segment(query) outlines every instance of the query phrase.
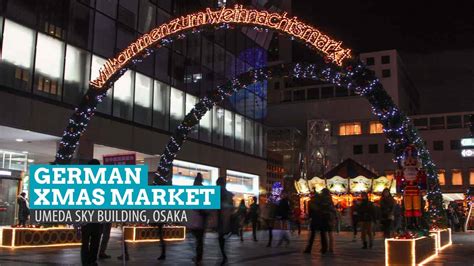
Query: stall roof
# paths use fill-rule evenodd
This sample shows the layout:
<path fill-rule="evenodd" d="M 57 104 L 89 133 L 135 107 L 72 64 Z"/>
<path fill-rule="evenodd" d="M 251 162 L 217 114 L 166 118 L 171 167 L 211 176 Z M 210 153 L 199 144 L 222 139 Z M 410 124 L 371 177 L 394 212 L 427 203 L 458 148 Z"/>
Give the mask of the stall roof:
<path fill-rule="evenodd" d="M 354 178 L 358 176 L 363 176 L 370 179 L 374 178 L 378 178 L 378 175 L 377 175 L 351 158 L 348 158 L 335 167 L 324 174 L 324 178 L 328 178 L 327 179 L 331 178 L 335 176 L 340 176 L 344 178 Z"/>

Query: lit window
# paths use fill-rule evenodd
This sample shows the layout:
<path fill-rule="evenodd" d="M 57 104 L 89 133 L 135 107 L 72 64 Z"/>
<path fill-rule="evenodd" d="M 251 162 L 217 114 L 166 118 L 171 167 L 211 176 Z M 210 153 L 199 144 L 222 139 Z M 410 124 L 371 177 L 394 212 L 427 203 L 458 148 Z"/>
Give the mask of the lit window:
<path fill-rule="evenodd" d="M 153 80 L 147 76 L 137 73 L 136 72 L 135 81 L 135 104 L 134 117 L 134 121 L 144 124 L 149 125 L 151 124 L 151 118 L 152 110 L 151 108 L 152 104 L 152 100 Z"/>
<path fill-rule="evenodd" d="M 339 125 L 339 134 L 340 136 L 353 135 L 360 135 L 361 133 L 361 123 L 343 123 Z"/>
<path fill-rule="evenodd" d="M 135 89 L 135 104 L 142 107 L 147 108 L 151 107 L 151 94 L 153 83 L 152 79 L 144 75 L 137 73 L 136 72 Z"/>
<path fill-rule="evenodd" d="M 184 118 L 184 97 L 185 93 L 175 88 L 171 88 L 170 105 L 170 115 L 173 120 L 180 121 Z"/>
<path fill-rule="evenodd" d="M 210 142 L 211 140 L 211 135 L 212 117 L 212 113 L 211 111 L 207 111 L 205 115 L 203 116 L 199 122 L 200 128 L 200 139 L 205 141 Z"/>
<path fill-rule="evenodd" d="M 25 68 L 31 68 L 32 64 L 34 45 L 34 31 L 15 23 L 8 20 L 5 20 L 2 51 L 1 55 L 3 60 L 17 66 Z"/>
<path fill-rule="evenodd" d="M 113 92 L 114 105 L 113 106 L 113 115 L 119 117 L 130 120 L 132 117 L 133 88 L 134 86 L 134 71 L 127 71 L 115 82 Z"/>
<path fill-rule="evenodd" d="M 63 59 L 64 53 L 64 43 L 52 37 L 39 33 L 38 35 L 36 55 L 35 66 L 36 72 L 53 79 L 61 78 L 62 74 Z"/>
<path fill-rule="evenodd" d="M 233 112 L 229 111 L 230 110 L 225 110 L 224 125 L 224 138 L 225 146 L 232 148 L 233 148 L 234 142 L 234 116 Z"/>
<path fill-rule="evenodd" d="M 153 126 L 163 129 L 167 130 L 169 123 L 169 106 L 170 92 L 170 88 L 167 84 L 154 80 L 153 106 Z"/>
<path fill-rule="evenodd" d="M 245 125 L 243 117 L 241 115 L 235 114 L 235 141 L 236 141 L 235 145 L 237 150 L 243 151 L 244 149 L 244 139 Z"/>
<path fill-rule="evenodd" d="M 470 176 L 469 181 L 470 179 L 469 183 L 470 181 L 470 185 L 474 185 L 474 169 L 471 169 L 470 172 Z"/>
<path fill-rule="evenodd" d="M 445 171 L 441 169 L 438 172 L 438 176 L 439 184 L 441 185 L 445 185 L 446 181 L 445 183 Z"/>
<path fill-rule="evenodd" d="M 383 133 L 383 127 L 381 123 L 376 121 L 372 121 L 374 122 L 370 122 L 370 132 L 368 133 L 373 134 L 378 134 Z"/>
<path fill-rule="evenodd" d="M 452 185 L 461 185 L 463 184 L 462 179 L 462 174 L 460 170 L 454 169 L 452 171 Z"/>
<path fill-rule="evenodd" d="M 198 100 L 199 99 L 195 96 L 190 94 L 186 94 L 185 109 L 185 114 L 188 114 L 194 107 Z M 193 127 L 191 130 L 190 135 L 192 137 L 197 137 L 197 127 Z"/>

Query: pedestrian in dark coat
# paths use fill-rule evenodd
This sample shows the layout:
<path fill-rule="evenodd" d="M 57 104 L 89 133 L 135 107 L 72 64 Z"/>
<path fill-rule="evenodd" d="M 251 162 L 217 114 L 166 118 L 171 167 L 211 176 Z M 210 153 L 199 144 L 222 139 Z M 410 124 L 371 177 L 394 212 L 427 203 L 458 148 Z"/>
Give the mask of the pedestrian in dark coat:
<path fill-rule="evenodd" d="M 258 203 L 257 202 L 257 197 L 254 196 L 252 199 L 253 199 L 253 201 L 249 208 L 248 214 L 248 218 L 250 222 L 252 225 L 252 233 L 253 241 L 258 241 L 257 238 L 257 230 L 260 213 L 260 208 Z"/>
<path fill-rule="evenodd" d="M 321 253 L 324 254 L 327 252 L 334 253 L 334 238 L 333 233 L 335 224 L 336 216 L 336 210 L 329 189 L 326 188 L 321 191 L 321 193 L 318 216 L 320 221 L 319 222 L 320 231 L 321 239 Z"/>
<path fill-rule="evenodd" d="M 359 220 L 361 224 L 361 236 L 363 243 L 363 249 L 367 249 L 367 247 L 372 248 L 373 244 L 373 229 L 372 224 L 376 221 L 375 214 L 375 208 L 372 202 L 369 201 L 367 192 L 364 192 L 360 195 L 362 196 L 362 200 L 358 208 Z M 367 243 L 367 235 L 369 241 Z"/>
<path fill-rule="evenodd" d="M 387 188 L 383 190 L 382 195 L 380 202 L 380 221 L 382 226 L 382 230 L 384 235 L 384 238 L 390 238 L 391 236 L 391 230 L 394 219 L 394 213 L 395 201 L 390 193 L 390 192 Z"/>
<path fill-rule="evenodd" d="M 26 194 L 25 192 L 21 192 L 17 199 L 18 209 L 18 216 L 19 226 L 26 227 L 26 223 L 28 219 L 30 214 L 30 210 L 28 204 L 28 202 L 26 198 Z"/>
<path fill-rule="evenodd" d="M 320 230 L 320 222 L 321 220 L 319 216 L 320 215 L 319 204 L 320 201 L 318 192 L 317 194 L 316 192 L 315 194 L 311 199 L 309 203 L 309 207 L 310 229 L 310 235 L 307 246 L 306 247 L 304 251 L 304 253 L 311 253 L 312 248 L 315 236 L 316 236 L 316 231 Z"/>

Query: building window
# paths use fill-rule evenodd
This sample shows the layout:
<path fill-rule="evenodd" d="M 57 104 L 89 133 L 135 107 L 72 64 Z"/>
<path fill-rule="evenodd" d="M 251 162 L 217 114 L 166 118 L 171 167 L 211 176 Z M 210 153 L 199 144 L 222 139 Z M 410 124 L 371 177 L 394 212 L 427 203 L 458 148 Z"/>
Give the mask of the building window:
<path fill-rule="evenodd" d="M 430 129 L 443 129 L 445 128 L 445 124 L 444 117 L 432 117 L 428 120 L 430 120 Z"/>
<path fill-rule="evenodd" d="M 236 114 L 235 115 L 235 145 L 236 149 L 240 151 L 244 151 L 245 139 L 244 140 L 245 125 L 243 116 Z"/>
<path fill-rule="evenodd" d="M 383 133 L 383 127 L 381 123 L 377 121 L 374 121 L 370 122 L 370 129 L 369 133 L 372 134 L 378 134 Z"/>
<path fill-rule="evenodd" d="M 67 44 L 66 53 L 66 57 L 64 75 L 64 89 L 63 98 L 65 102 L 73 104 L 78 104 L 82 98 L 83 94 L 88 86 L 90 70 L 90 66 L 91 58 L 89 53 L 83 50 Z"/>
<path fill-rule="evenodd" d="M 384 55 L 386 56 L 382 56 L 381 59 L 381 63 L 384 64 L 390 64 L 390 56 L 388 55 Z"/>
<path fill-rule="evenodd" d="M 137 73 L 136 72 L 135 81 L 135 92 L 134 121 L 142 124 L 149 125 L 151 124 L 151 115 L 152 111 L 151 108 L 152 104 L 152 100 L 153 80 L 147 76 Z"/>
<path fill-rule="evenodd" d="M 355 123 L 343 123 L 339 125 L 339 134 L 340 136 L 355 135 L 361 135 L 361 123 L 357 122 L 353 122 Z"/>
<path fill-rule="evenodd" d="M 374 57 L 370 57 L 366 58 L 366 64 L 367 66 L 371 66 L 375 64 L 375 62 Z"/>
<path fill-rule="evenodd" d="M 446 121 L 447 119 L 447 127 L 448 129 L 457 128 L 462 128 L 462 116 L 458 115 L 460 116 L 447 116 Z"/>
<path fill-rule="evenodd" d="M 382 72 L 382 76 L 383 78 L 387 78 L 391 76 L 391 70 L 389 69 L 383 69 Z"/>
<path fill-rule="evenodd" d="M 191 112 L 191 111 L 197 103 L 198 102 L 198 98 L 196 96 L 186 93 L 185 108 L 185 114 L 187 114 Z M 193 138 L 197 138 L 198 136 L 198 128 L 196 127 L 192 127 L 190 132 L 189 135 L 189 136 Z"/>
<path fill-rule="evenodd" d="M 474 169 L 470 169 L 469 175 L 469 179 L 470 185 L 474 185 Z"/>
<path fill-rule="evenodd" d="M 446 184 L 445 177 L 445 170 L 441 169 L 439 169 L 438 172 L 438 177 L 439 183 L 440 185 L 444 185 Z"/>
<path fill-rule="evenodd" d="M 461 149 L 461 145 L 460 140 L 451 140 L 450 142 L 450 146 L 451 150 L 457 150 Z"/>
<path fill-rule="evenodd" d="M 388 143 L 385 143 L 384 146 L 384 153 L 391 153 L 392 151 L 392 149 Z"/>
<path fill-rule="evenodd" d="M 349 95 L 349 92 L 347 88 L 341 87 L 336 87 L 335 91 L 336 97 L 345 97 Z"/>
<path fill-rule="evenodd" d="M 305 100 L 305 90 L 294 90 L 293 93 L 293 101 L 300 101 Z"/>
<path fill-rule="evenodd" d="M 154 80 L 153 103 L 153 126 L 161 129 L 168 130 L 169 122 L 169 114 L 170 92 L 170 88 L 167 84 Z"/>
<path fill-rule="evenodd" d="M 462 172 L 458 169 L 453 169 L 452 172 L 452 185 L 463 185 L 462 174 Z"/>
<path fill-rule="evenodd" d="M 319 99 L 319 88 L 309 88 L 307 91 L 307 99 Z"/>
<path fill-rule="evenodd" d="M 183 119 L 184 117 L 185 97 L 185 93 L 182 91 L 175 88 L 171 88 L 170 101 L 170 130 L 172 131 L 176 130 L 176 128 Z"/>
<path fill-rule="evenodd" d="M 115 82 L 113 92 L 113 97 L 114 101 L 113 108 L 113 114 L 114 116 L 130 120 L 132 119 L 132 104 L 133 100 L 134 80 L 134 71 L 127 71 Z"/>
<path fill-rule="evenodd" d="M 354 145 L 353 148 L 353 154 L 357 155 L 358 154 L 362 154 L 363 152 L 363 146 L 361 145 Z"/>
<path fill-rule="evenodd" d="M 234 120 L 234 113 L 228 110 L 225 110 L 224 125 L 224 142 L 225 146 L 229 148 L 233 148 L 234 146 L 234 129 L 235 125 Z"/>
<path fill-rule="evenodd" d="M 223 145 L 224 121 L 224 109 L 220 107 L 214 105 L 213 110 L 213 142 L 214 144 Z"/>
<path fill-rule="evenodd" d="M 374 154 L 378 153 L 378 144 L 369 144 L 369 153 Z"/>
<path fill-rule="evenodd" d="M 54 38 L 44 34 L 38 33 L 35 63 L 35 86 L 37 91 L 53 95 L 61 95 L 61 81 L 63 72 L 64 56 L 64 43 Z"/>
<path fill-rule="evenodd" d="M 245 119 L 245 141 L 246 143 L 245 148 L 245 152 L 251 154 L 253 154 L 255 149 L 255 138 L 254 125 L 254 121 L 253 121 L 249 119 Z"/>
<path fill-rule="evenodd" d="M 426 118 L 417 118 L 419 119 L 414 119 L 414 124 L 417 129 L 422 130 L 427 130 L 428 128 L 428 119 Z"/>
<path fill-rule="evenodd" d="M 332 87 L 322 87 L 321 90 L 321 97 L 322 99 L 329 98 L 333 98 L 334 96 L 334 87 L 330 86 Z"/>
<path fill-rule="evenodd" d="M 443 141 L 433 141 L 433 149 L 436 151 L 442 151 L 444 149 L 444 145 Z"/>
<path fill-rule="evenodd" d="M 211 142 L 212 126 L 212 114 L 211 110 L 210 110 L 206 112 L 206 113 L 201 119 L 199 122 L 199 138 L 204 141 L 209 142 Z"/>

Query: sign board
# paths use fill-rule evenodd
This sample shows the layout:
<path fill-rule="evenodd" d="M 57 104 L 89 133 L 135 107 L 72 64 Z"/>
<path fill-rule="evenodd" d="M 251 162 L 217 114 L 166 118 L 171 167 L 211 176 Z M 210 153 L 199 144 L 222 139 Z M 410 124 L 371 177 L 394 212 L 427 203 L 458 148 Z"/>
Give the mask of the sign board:
<path fill-rule="evenodd" d="M 134 153 L 129 153 L 131 154 L 126 154 L 108 155 L 104 155 L 103 158 L 103 164 L 106 165 L 135 165 L 136 163 L 136 154 Z"/>
<path fill-rule="evenodd" d="M 470 146 L 474 147 L 474 138 L 465 138 L 461 139 L 461 146 L 466 147 L 470 147 Z"/>
<path fill-rule="evenodd" d="M 462 149 L 461 153 L 462 157 L 474 157 L 474 149 Z"/>

